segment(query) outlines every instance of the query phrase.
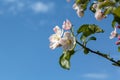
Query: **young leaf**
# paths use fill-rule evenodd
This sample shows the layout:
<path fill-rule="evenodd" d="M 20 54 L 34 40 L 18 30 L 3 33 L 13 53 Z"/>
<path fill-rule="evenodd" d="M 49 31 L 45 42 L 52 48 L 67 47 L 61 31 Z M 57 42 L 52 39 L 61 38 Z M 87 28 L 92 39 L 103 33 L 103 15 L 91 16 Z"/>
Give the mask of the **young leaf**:
<path fill-rule="evenodd" d="M 80 26 L 78 30 L 77 31 L 78 34 L 82 32 L 85 32 L 89 25 L 90 24 L 85 24 L 81 26 Z"/>
<path fill-rule="evenodd" d="M 82 42 L 86 42 L 86 36 L 82 35 L 80 38 L 80 39 Z"/>
<path fill-rule="evenodd" d="M 101 2 L 100 6 L 99 4 L 99 9 L 110 6 L 115 6 L 115 2 L 108 0 L 110 1 L 105 1 Z"/>
<path fill-rule="evenodd" d="M 96 25 L 94 24 L 85 24 L 81 26 L 80 26 L 78 30 L 77 31 L 78 34 L 83 33 L 82 35 L 86 36 L 87 37 L 92 34 L 97 33 L 105 32 L 102 30 L 104 29 L 102 29 Z"/>
<path fill-rule="evenodd" d="M 110 7 L 106 9 L 105 8 L 104 15 L 107 15 L 111 13 L 113 9 L 113 7 Z"/>
<path fill-rule="evenodd" d="M 115 24 L 116 24 L 115 18 L 112 22 L 112 27 L 115 28 Z"/>
<path fill-rule="evenodd" d="M 114 14 L 114 19 L 119 25 L 120 23 L 120 17 L 119 17 L 115 15 Z"/>
<path fill-rule="evenodd" d="M 120 6 L 118 7 L 113 10 L 113 14 L 120 18 Z"/>
<path fill-rule="evenodd" d="M 74 50 L 70 51 L 66 51 L 65 53 L 64 51 L 59 60 L 59 62 L 60 66 L 65 69 L 69 70 L 70 68 L 70 59 L 73 54 L 74 54 Z"/>
<path fill-rule="evenodd" d="M 118 52 L 120 52 L 120 46 L 118 46 Z"/>
<path fill-rule="evenodd" d="M 76 3 L 79 4 L 84 4 L 90 1 L 88 0 L 76 0 Z"/>
<path fill-rule="evenodd" d="M 89 50 L 85 48 L 84 49 L 84 54 L 88 54 L 89 52 Z"/>
<path fill-rule="evenodd" d="M 93 36 L 89 38 L 88 41 L 92 40 L 96 40 L 96 37 Z"/>

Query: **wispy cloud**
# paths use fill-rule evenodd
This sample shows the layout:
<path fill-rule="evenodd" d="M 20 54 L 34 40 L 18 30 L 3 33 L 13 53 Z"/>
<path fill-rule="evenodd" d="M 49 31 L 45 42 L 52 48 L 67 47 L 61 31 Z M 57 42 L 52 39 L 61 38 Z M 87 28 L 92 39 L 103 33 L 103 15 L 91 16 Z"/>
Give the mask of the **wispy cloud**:
<path fill-rule="evenodd" d="M 9 13 L 7 12 L 14 13 L 19 13 L 20 11 L 24 11 L 23 12 L 27 10 L 28 11 L 30 11 L 36 13 L 47 13 L 49 11 L 50 12 L 51 10 L 52 12 L 55 6 L 55 4 L 54 3 L 49 1 L 46 3 L 45 3 L 41 1 L 34 1 L 30 2 L 32 1 L 29 1 L 25 0 L 27 1 L 23 0 L 24 1 L 20 0 L 3 0 L 1 1 L 0 2 L 0 6 L 2 3 L 3 6 L 1 8 L 2 12 L 6 12 Z"/>
<path fill-rule="evenodd" d="M 35 4 L 34 2 L 31 6 L 32 10 L 37 13 L 41 13 L 39 12 L 45 13 L 53 9 L 54 7 L 54 3 L 48 3 L 46 4 L 42 2 L 36 2 Z"/>
<path fill-rule="evenodd" d="M 106 79 L 110 76 L 108 74 L 102 73 L 88 73 L 81 76 L 85 78 L 86 78 L 99 79 Z"/>

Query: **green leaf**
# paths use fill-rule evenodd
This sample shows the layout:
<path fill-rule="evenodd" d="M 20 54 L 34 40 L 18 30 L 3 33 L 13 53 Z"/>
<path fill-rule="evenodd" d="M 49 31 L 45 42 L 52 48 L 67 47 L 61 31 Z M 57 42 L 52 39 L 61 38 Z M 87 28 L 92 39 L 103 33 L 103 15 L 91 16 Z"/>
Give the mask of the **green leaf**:
<path fill-rule="evenodd" d="M 84 54 L 88 54 L 89 52 L 90 51 L 86 48 L 84 48 Z"/>
<path fill-rule="evenodd" d="M 77 31 L 78 34 L 83 33 L 81 34 L 87 37 L 91 35 L 92 34 L 96 33 L 100 33 L 104 32 L 103 29 L 102 29 L 96 25 L 94 24 L 85 24 L 81 26 L 80 27 Z"/>
<path fill-rule="evenodd" d="M 116 22 L 115 18 L 112 22 L 112 27 L 115 28 Z"/>
<path fill-rule="evenodd" d="M 119 25 L 120 23 L 120 17 L 119 17 L 115 15 L 114 14 L 114 19 Z"/>
<path fill-rule="evenodd" d="M 76 3 L 79 4 L 84 4 L 90 1 L 88 0 L 76 0 Z"/>
<path fill-rule="evenodd" d="M 81 8 L 81 10 L 82 8 L 84 12 L 87 8 L 87 6 L 89 2 L 89 0 L 76 0 L 76 4 L 80 6 Z"/>
<path fill-rule="evenodd" d="M 80 39 L 82 42 L 86 42 L 86 36 L 82 35 L 80 38 Z"/>
<path fill-rule="evenodd" d="M 118 7 L 113 10 L 113 14 L 120 18 L 120 6 Z"/>
<path fill-rule="evenodd" d="M 103 2 L 105 0 L 98 0 L 98 2 Z"/>
<path fill-rule="evenodd" d="M 113 7 L 110 7 L 106 9 L 105 8 L 104 15 L 107 15 L 111 13 L 113 9 Z"/>
<path fill-rule="evenodd" d="M 118 46 L 118 52 L 120 52 L 120 46 Z"/>
<path fill-rule="evenodd" d="M 92 40 L 96 40 L 96 37 L 93 36 L 89 38 L 88 41 Z"/>
<path fill-rule="evenodd" d="M 99 4 L 99 9 L 110 6 L 113 7 L 111 6 L 115 6 L 115 2 L 108 0 L 109 1 L 104 1 Z"/>
<path fill-rule="evenodd" d="M 112 23 L 112 26 L 115 27 L 113 25 L 115 25 L 117 21 L 118 24 L 120 24 L 120 6 L 118 7 L 113 9 L 113 13 L 114 19 Z"/>
<path fill-rule="evenodd" d="M 60 66 L 65 69 L 69 70 L 70 68 L 70 59 L 73 54 L 74 54 L 74 50 L 69 51 L 63 52 L 63 53 L 60 58 L 59 61 Z"/>

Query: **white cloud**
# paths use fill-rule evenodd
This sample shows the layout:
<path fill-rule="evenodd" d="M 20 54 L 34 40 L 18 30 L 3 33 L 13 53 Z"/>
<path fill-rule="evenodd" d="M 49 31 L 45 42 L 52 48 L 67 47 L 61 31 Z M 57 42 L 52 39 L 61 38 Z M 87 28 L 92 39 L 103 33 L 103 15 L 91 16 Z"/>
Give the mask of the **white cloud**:
<path fill-rule="evenodd" d="M 88 73 L 81 76 L 85 78 L 86 78 L 99 79 L 106 79 L 110 76 L 108 74 L 102 73 Z"/>
<path fill-rule="evenodd" d="M 0 4 L 4 5 L 1 7 L 1 8 L 4 13 L 5 15 L 5 13 L 9 13 L 16 14 L 23 10 L 24 10 L 25 3 L 19 0 L 2 0 L 4 1 L 0 1 Z"/>
<path fill-rule="evenodd" d="M 31 7 L 34 12 L 38 13 L 42 12 L 43 13 L 47 12 L 53 9 L 54 5 L 55 4 L 51 3 L 46 4 L 41 2 L 37 2 L 33 4 L 32 3 Z"/>
<path fill-rule="evenodd" d="M 52 2 L 42 3 L 44 2 L 39 1 L 35 1 L 21 0 L 2 0 L 4 1 L 0 1 L 0 4 L 4 5 L 0 8 L 2 9 L 4 13 L 9 13 L 16 14 L 20 12 L 31 11 L 31 12 L 40 13 L 47 13 L 48 11 L 52 11 L 54 7 L 54 3 Z"/>

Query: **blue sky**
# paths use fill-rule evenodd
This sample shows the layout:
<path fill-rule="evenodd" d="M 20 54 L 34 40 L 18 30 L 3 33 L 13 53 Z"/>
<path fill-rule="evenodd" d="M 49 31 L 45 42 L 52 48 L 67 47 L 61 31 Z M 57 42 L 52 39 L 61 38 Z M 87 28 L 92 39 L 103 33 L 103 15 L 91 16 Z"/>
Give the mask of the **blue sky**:
<path fill-rule="evenodd" d="M 113 29 L 111 28 L 111 24 L 112 16 L 108 16 L 110 17 L 101 21 L 96 21 L 93 14 L 92 15 L 90 11 L 86 11 L 85 15 L 83 18 L 79 18 L 76 14 L 76 13 L 72 8 L 73 2 L 75 1 L 70 1 L 72 2 L 68 3 L 64 0 L 0 0 L 0 80 L 119 80 L 120 78 L 120 68 L 112 66 L 110 62 L 98 56 L 91 54 L 88 55 L 84 55 L 81 51 L 72 56 L 71 63 L 71 68 L 69 71 L 61 68 L 58 63 L 62 50 L 60 49 L 53 50 L 49 49 L 49 41 L 48 39 L 51 34 L 53 34 L 52 28 L 57 25 L 61 27 L 62 24 L 65 19 L 69 19 L 71 21 L 75 28 L 75 30 L 81 25 L 85 23 L 95 23 L 101 26 L 101 28 L 105 29 L 106 33 L 97 35 L 98 39 L 96 42 L 91 42 L 89 45 L 92 49 L 99 50 L 99 49 L 104 52 L 108 53 L 112 56 L 117 59 L 120 59 L 120 53 L 117 52 L 117 46 L 113 43 L 116 41 L 115 39 L 111 40 L 109 39 L 110 33 Z"/>

